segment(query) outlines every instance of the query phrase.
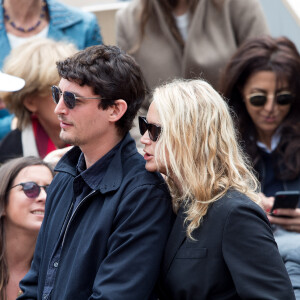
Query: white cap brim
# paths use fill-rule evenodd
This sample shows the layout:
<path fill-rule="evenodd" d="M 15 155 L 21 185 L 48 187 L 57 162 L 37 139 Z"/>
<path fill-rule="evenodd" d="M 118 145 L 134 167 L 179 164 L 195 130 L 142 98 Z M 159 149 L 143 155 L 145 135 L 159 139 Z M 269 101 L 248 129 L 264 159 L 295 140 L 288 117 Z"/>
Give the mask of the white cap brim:
<path fill-rule="evenodd" d="M 0 91 L 7 92 L 12 92 L 17 91 L 23 88 L 25 84 L 25 80 L 18 77 L 6 74 L 2 72 L 0 72 Z"/>

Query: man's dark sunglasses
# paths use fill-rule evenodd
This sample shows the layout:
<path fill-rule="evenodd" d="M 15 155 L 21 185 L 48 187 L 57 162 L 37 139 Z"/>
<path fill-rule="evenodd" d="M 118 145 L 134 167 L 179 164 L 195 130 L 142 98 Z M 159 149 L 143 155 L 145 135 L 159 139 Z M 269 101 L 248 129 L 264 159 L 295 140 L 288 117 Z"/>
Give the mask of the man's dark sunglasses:
<path fill-rule="evenodd" d="M 67 108 L 72 109 L 75 107 L 77 98 L 78 99 L 90 99 L 109 100 L 114 100 L 112 99 L 106 99 L 99 97 L 90 97 L 76 96 L 74 93 L 66 91 L 62 93 L 62 92 L 59 87 L 55 86 L 53 86 L 51 87 L 52 91 L 52 96 L 55 103 L 58 104 L 58 103 L 60 99 L 61 95 L 63 95 L 63 99 L 65 104 Z"/>
<path fill-rule="evenodd" d="M 18 186 L 22 186 L 22 189 L 25 195 L 29 198 L 37 198 L 39 195 L 41 191 L 41 188 L 45 188 L 44 189 L 47 194 L 47 191 L 48 185 L 44 186 L 36 184 L 38 183 L 32 182 L 23 182 L 25 183 L 20 183 L 11 187 L 11 189 Z"/>
<path fill-rule="evenodd" d="M 288 91 L 283 91 L 278 93 L 277 93 L 275 97 L 277 105 L 283 105 L 281 106 L 292 104 L 294 100 L 294 97 L 292 93 Z M 267 101 L 267 95 L 263 93 L 253 93 L 248 96 L 249 101 L 251 104 L 251 105 L 259 107 L 260 106 L 264 106 Z"/>
<path fill-rule="evenodd" d="M 162 129 L 160 126 L 153 124 L 147 122 L 146 117 L 139 116 L 139 124 L 140 134 L 143 135 L 144 135 L 146 131 L 148 131 L 150 139 L 155 142 L 157 141 L 161 133 Z"/>

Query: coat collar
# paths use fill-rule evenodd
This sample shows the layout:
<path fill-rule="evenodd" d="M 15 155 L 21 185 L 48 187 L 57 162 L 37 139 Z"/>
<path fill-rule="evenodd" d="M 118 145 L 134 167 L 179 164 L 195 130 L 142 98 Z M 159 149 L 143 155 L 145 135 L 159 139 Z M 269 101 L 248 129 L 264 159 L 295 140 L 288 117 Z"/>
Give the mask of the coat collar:
<path fill-rule="evenodd" d="M 108 167 L 103 179 L 97 188 L 102 194 L 117 190 L 120 186 L 124 176 L 123 171 L 122 165 L 122 161 L 133 155 L 137 153 L 136 144 L 128 132 L 127 134 L 120 143 L 121 143 L 116 153 Z M 77 177 L 76 168 L 80 154 L 82 153 L 79 147 L 74 147 L 64 155 L 57 165 L 55 171 L 68 173 L 72 176 Z"/>
<path fill-rule="evenodd" d="M 164 276 L 165 275 L 166 275 L 173 260 L 179 248 L 182 244 L 186 238 L 186 228 L 184 225 L 184 208 L 180 207 L 174 224 L 167 243 L 164 254 L 163 264 L 162 268 Z"/>

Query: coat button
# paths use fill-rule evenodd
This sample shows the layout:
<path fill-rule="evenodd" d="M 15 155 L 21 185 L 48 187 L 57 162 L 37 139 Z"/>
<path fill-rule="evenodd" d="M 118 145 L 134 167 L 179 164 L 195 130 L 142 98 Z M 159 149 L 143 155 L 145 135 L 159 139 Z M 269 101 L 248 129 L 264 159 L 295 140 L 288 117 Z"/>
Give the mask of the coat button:
<path fill-rule="evenodd" d="M 58 262 L 56 262 L 53 264 L 56 269 L 58 266 Z"/>

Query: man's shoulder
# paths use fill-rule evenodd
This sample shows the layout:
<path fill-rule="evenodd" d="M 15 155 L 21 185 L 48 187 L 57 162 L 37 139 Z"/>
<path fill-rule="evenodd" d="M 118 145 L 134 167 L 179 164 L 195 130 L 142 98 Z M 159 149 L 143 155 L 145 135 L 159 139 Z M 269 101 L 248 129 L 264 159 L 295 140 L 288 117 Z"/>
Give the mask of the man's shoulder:
<path fill-rule="evenodd" d="M 137 185 L 142 185 L 146 184 L 155 185 L 161 185 L 161 184 L 165 185 L 165 182 L 162 177 L 158 172 L 150 172 L 146 170 L 145 165 L 145 161 L 141 155 L 137 152 L 136 152 L 127 159 L 126 160 L 123 165 L 124 177 L 125 180 L 129 180 L 134 182 Z"/>
<path fill-rule="evenodd" d="M 119 18 L 124 18 L 130 16 L 135 16 L 139 13 L 141 13 L 143 6 L 141 2 L 142 1 L 136 0 L 132 0 L 124 7 L 117 11 L 116 16 L 117 20 Z"/>

